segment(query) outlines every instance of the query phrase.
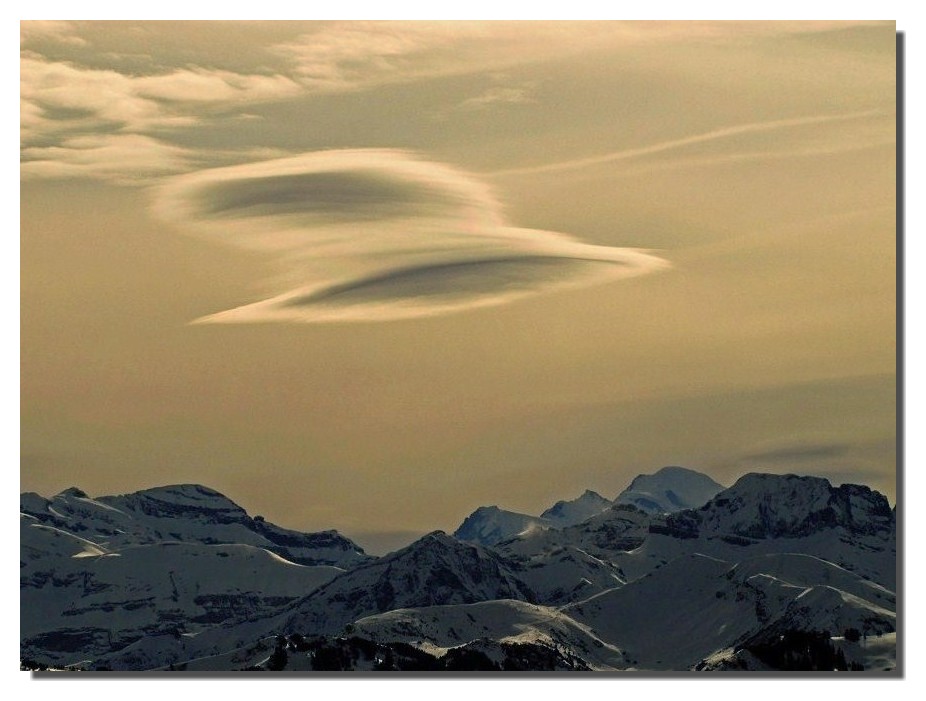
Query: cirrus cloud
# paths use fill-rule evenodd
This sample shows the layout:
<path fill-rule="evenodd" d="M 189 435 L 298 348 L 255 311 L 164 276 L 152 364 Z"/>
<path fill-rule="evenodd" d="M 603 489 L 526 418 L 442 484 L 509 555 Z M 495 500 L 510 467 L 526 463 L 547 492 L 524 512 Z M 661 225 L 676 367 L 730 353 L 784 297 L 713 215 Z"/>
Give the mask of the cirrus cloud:
<path fill-rule="evenodd" d="M 678 22 L 423 22 L 361 21 L 298 23 L 187 23 L 162 26 L 157 23 L 59 22 L 21 22 L 20 107 L 23 160 L 38 159 L 22 171 L 32 178 L 92 177 L 136 185 L 165 170 L 161 162 L 150 168 L 152 157 L 164 158 L 169 148 L 191 143 L 189 137 L 178 138 L 182 132 L 210 125 L 220 128 L 223 120 L 249 116 L 254 105 L 305 99 L 324 99 L 326 95 L 356 92 L 447 77 L 484 73 L 491 77 L 517 67 L 598 52 L 618 52 L 648 44 L 734 40 L 800 33 L 813 33 L 854 26 L 856 22 Z M 531 80 L 491 86 L 478 95 L 435 109 L 437 117 L 538 103 Z M 104 156 L 105 150 L 83 148 L 80 138 L 115 137 L 134 133 L 153 139 L 145 144 L 146 161 L 142 173 L 111 165 L 87 162 L 94 152 Z M 526 166 L 527 171 L 559 170 L 566 166 Z M 204 160 L 202 152 L 182 155 L 187 161 Z M 524 167 L 516 166 L 502 174 L 523 174 Z M 174 150 L 172 168 L 182 160 Z"/>
<path fill-rule="evenodd" d="M 497 305 L 541 293 L 646 274 L 668 266 L 666 261 L 642 250 L 584 244 L 565 234 L 513 227 L 505 220 L 498 201 L 489 187 L 467 173 L 399 150 L 359 149 L 315 152 L 292 157 L 196 172 L 172 179 L 157 192 L 155 211 L 185 231 L 236 247 L 274 255 L 282 273 L 268 284 L 272 291 L 265 299 L 197 319 L 202 323 L 373 321 L 432 316 L 471 308 Z"/>

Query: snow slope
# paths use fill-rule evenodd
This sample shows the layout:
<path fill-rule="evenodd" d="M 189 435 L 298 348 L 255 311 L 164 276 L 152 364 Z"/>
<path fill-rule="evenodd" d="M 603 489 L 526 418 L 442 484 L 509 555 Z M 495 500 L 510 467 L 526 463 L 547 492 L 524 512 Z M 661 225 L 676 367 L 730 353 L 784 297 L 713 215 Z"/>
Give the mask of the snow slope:
<path fill-rule="evenodd" d="M 805 586 L 802 582 L 815 579 L 826 569 L 848 587 L 863 592 L 864 581 L 847 573 L 836 574 L 831 565 L 810 557 L 794 562 L 789 554 L 764 557 L 740 567 L 702 554 L 683 555 L 637 580 L 561 609 L 564 613 L 583 624 L 604 641 L 621 649 L 634 667 L 656 670 L 691 669 L 706 659 L 751 638 L 780 634 L 789 631 L 842 631 L 851 627 L 876 635 L 895 630 L 895 614 L 887 601 L 868 600 L 828 585 Z M 787 579 L 764 573 L 750 574 L 760 568 L 779 573 L 791 572 Z M 873 598 L 879 591 L 871 589 Z"/>
<path fill-rule="evenodd" d="M 125 647 L 143 637 L 166 633 L 177 637 L 276 613 L 281 607 L 300 598 L 344 571 L 330 566 L 305 566 L 291 563 L 266 550 L 247 545 L 203 545 L 195 543 L 160 543 L 125 548 L 117 552 L 34 561 L 21 570 L 21 635 L 23 656 L 50 659 L 67 664 Z M 29 529 L 44 531 L 47 527 L 30 523 Z"/>
<path fill-rule="evenodd" d="M 506 558 L 506 563 L 512 572 L 533 592 L 536 602 L 551 605 L 560 605 L 586 598 L 594 594 L 625 583 L 620 569 L 608 561 L 602 560 L 575 546 L 567 545 L 560 547 L 554 547 L 534 555 L 522 558 Z"/>
<path fill-rule="evenodd" d="M 567 649 L 589 663 L 594 669 L 611 670 L 626 668 L 627 664 L 622 651 L 600 640 L 589 629 L 555 608 L 511 600 L 498 600 L 471 604 L 396 610 L 360 619 L 352 627 L 352 633 L 379 642 L 405 642 L 416 645 L 429 652 L 442 653 L 451 648 L 482 639 L 504 642 L 540 642 Z"/>

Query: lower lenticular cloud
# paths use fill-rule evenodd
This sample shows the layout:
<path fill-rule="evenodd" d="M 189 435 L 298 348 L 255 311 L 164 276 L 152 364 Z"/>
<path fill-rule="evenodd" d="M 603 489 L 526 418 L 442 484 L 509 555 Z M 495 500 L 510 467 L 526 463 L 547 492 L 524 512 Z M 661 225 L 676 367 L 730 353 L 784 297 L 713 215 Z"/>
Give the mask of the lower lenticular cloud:
<path fill-rule="evenodd" d="M 398 150 L 365 149 L 315 152 L 294 157 L 202 171 L 175 178 L 157 192 L 156 209 L 160 215 L 188 232 L 230 245 L 275 256 L 281 269 L 268 298 L 195 320 L 204 323 L 371 321 L 433 316 L 459 310 L 500 304 L 540 293 L 640 275 L 666 267 L 666 261 L 640 250 L 583 244 L 561 233 L 512 227 L 504 220 L 499 203 L 488 187 L 469 174 Z"/>

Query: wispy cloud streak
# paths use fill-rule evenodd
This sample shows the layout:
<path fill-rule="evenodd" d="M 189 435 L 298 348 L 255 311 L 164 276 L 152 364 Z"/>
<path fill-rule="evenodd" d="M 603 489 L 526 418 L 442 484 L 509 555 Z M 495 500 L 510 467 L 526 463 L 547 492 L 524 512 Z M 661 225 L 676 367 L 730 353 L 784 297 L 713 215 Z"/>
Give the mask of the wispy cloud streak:
<path fill-rule="evenodd" d="M 877 111 L 865 111 L 834 115 L 816 115 L 804 117 L 749 123 L 722 128 L 690 136 L 635 148 L 620 150 L 594 156 L 531 166 L 498 170 L 482 174 L 486 176 L 505 176 L 560 172 L 642 157 L 682 148 L 688 146 L 747 134 L 766 132 L 839 121 L 863 119 L 883 115 Z"/>
<path fill-rule="evenodd" d="M 275 256 L 282 273 L 269 283 L 273 293 L 267 298 L 196 320 L 201 323 L 372 321 L 432 316 L 471 308 L 497 305 L 540 293 L 645 274 L 668 266 L 664 260 L 640 250 L 587 245 L 561 233 L 512 227 L 503 217 L 499 202 L 486 184 L 456 169 L 397 150 L 365 149 L 316 152 L 294 157 L 203 171 L 175 178 L 159 190 L 155 210 L 185 231 L 233 246 Z"/>

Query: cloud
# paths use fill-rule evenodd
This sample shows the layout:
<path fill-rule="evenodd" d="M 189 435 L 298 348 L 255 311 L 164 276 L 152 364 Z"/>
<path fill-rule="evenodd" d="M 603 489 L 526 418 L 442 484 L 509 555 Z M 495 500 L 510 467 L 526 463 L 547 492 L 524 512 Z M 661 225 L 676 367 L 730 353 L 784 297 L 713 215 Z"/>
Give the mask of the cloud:
<path fill-rule="evenodd" d="M 196 123 L 195 111 L 206 105 L 242 105 L 295 94 L 302 89 L 291 79 L 277 75 L 244 75 L 222 70 L 178 69 L 161 75 L 133 76 L 110 70 L 88 68 L 61 61 L 49 61 L 38 55 L 24 55 L 21 60 L 21 100 L 27 113 L 23 125 L 23 138 L 27 141 L 36 132 L 96 128 L 107 126 L 124 131 L 142 132 L 167 127 L 184 126 Z"/>
<path fill-rule="evenodd" d="M 713 130 L 699 134 L 640 147 L 621 150 L 593 156 L 522 167 L 498 170 L 484 175 L 495 176 L 506 176 L 561 172 L 637 158 L 674 150 L 697 144 L 748 134 L 760 133 L 835 122 L 868 119 L 874 117 L 885 117 L 883 113 L 876 111 L 862 111 L 849 113 L 826 115 L 810 115 L 802 117 L 741 124 Z"/>
<path fill-rule="evenodd" d="M 127 184 L 143 182 L 151 178 L 181 172 L 189 168 L 190 153 L 186 150 L 140 134 L 103 134 L 78 136 L 65 139 L 58 145 L 43 147 L 29 147 L 22 150 L 21 177 L 26 178 L 56 178 L 87 177 Z"/>
<path fill-rule="evenodd" d="M 294 82 L 279 76 L 241 75 L 219 70 L 181 69 L 164 75 L 129 76 L 110 70 L 91 69 L 26 53 L 21 60 L 21 176 L 29 179 L 86 177 L 124 184 L 145 183 L 156 177 L 190 170 L 205 161 L 211 164 L 235 161 L 254 156 L 254 149 L 233 152 L 218 150 L 198 151 L 171 144 L 160 135 L 165 131 L 201 123 L 203 107 L 223 108 L 257 102 L 300 90 Z"/>
<path fill-rule="evenodd" d="M 471 308 L 496 305 L 545 292 L 645 274 L 668 266 L 665 261 L 644 251 L 583 244 L 564 234 L 513 227 L 503 218 L 499 202 L 487 185 L 458 170 L 399 150 L 363 149 L 315 152 L 299 156 L 202 171 L 176 177 L 159 189 L 154 211 L 187 232 L 240 248 L 272 254 L 280 264 L 281 275 L 269 282 L 270 294 L 265 299 L 200 319 L 208 323 L 364 321 L 425 317 Z"/>
<path fill-rule="evenodd" d="M 222 110 L 292 95 L 302 90 L 293 80 L 279 75 L 244 75 L 222 70 L 186 68 L 159 75 L 133 76 L 110 70 L 88 68 L 27 53 L 21 59 L 21 138 L 24 162 L 23 173 L 35 177 L 108 176 L 121 182 L 137 180 L 156 173 L 177 172 L 182 148 L 166 145 L 152 133 L 200 124 L 204 119 L 204 108 Z M 116 156 L 127 155 L 128 159 L 112 161 L 108 166 L 97 161 L 108 152 Z M 123 152 L 119 145 L 131 145 L 140 148 L 139 153 Z"/>
<path fill-rule="evenodd" d="M 223 70 L 194 68 L 174 71 L 168 74 L 137 77 L 132 80 L 134 93 L 145 98 L 184 104 L 197 103 L 248 103 L 289 96 L 301 92 L 300 86 L 290 78 L 282 75 L 245 75 Z"/>
<path fill-rule="evenodd" d="M 129 128 L 136 131 L 169 124 L 169 113 L 154 101 L 140 96 L 134 91 L 132 78 L 113 71 L 81 68 L 67 63 L 47 61 L 40 57 L 27 55 L 21 58 L 21 139 L 26 144 L 68 131 L 91 132 L 105 126 L 118 129 Z"/>
<path fill-rule="evenodd" d="M 538 38 L 560 36 L 568 32 L 568 24 L 531 23 L 517 27 L 511 23 L 455 22 L 345 22 L 321 26 L 319 30 L 273 46 L 270 50 L 288 63 L 290 71 L 303 86 L 314 92 L 350 91 L 438 76 L 471 73 L 516 64 L 547 54 L 550 47 L 561 53 L 566 45 L 561 41 L 536 42 Z M 602 29 L 588 25 L 588 31 L 600 33 Z"/>
<path fill-rule="evenodd" d="M 349 91 L 440 76 L 467 74 L 501 69 L 604 48 L 626 48 L 645 44 L 729 39 L 739 41 L 751 37 L 826 31 L 860 24 L 851 21 L 544 21 L 442 22 L 438 21 L 350 21 L 325 24 L 292 40 L 277 43 L 269 50 L 289 63 L 289 72 L 310 91 Z"/>
<path fill-rule="evenodd" d="M 68 21 L 46 20 L 20 21 L 20 41 L 23 46 L 39 41 L 49 41 L 72 46 L 86 47 L 89 42 L 76 34 L 76 30 L 73 23 Z"/>
<path fill-rule="evenodd" d="M 518 86 L 496 86 L 488 88 L 481 94 L 465 100 L 458 105 L 457 109 L 468 110 L 476 110 L 485 108 L 492 105 L 525 104 L 537 102 L 532 96 L 533 84 L 523 84 Z"/>
<path fill-rule="evenodd" d="M 640 44 L 728 39 L 800 32 L 817 32 L 852 24 L 844 22 L 367 22 L 352 21 L 289 25 L 206 24 L 183 28 L 193 39 L 181 50 L 167 41 L 155 60 L 136 60 L 147 55 L 124 53 L 136 45 L 125 38 L 139 36 L 138 48 L 148 48 L 157 35 L 170 33 L 155 23 L 21 22 L 21 141 L 26 148 L 60 147 L 63 155 L 73 155 L 65 142 L 76 137 L 135 133 L 163 140 L 169 132 L 203 124 L 256 103 L 338 92 L 368 90 L 384 85 L 481 72 L 492 74 L 513 67 L 581 53 L 631 48 Z M 529 83 L 510 87 L 496 86 L 456 106 L 464 111 L 531 101 Z M 98 174 L 86 168 L 72 168 L 67 160 L 55 165 L 52 151 L 45 151 L 42 166 L 28 166 L 31 177 Z M 233 49 L 210 36 L 220 28 L 237 42 Z M 554 165 L 553 170 L 582 166 L 581 162 Z M 533 166 L 507 174 L 533 172 Z"/>
<path fill-rule="evenodd" d="M 849 450 L 851 446 L 845 443 L 834 443 L 806 444 L 800 443 L 774 448 L 745 455 L 740 459 L 753 462 L 785 462 L 826 459 L 839 457 L 845 455 Z"/>
<path fill-rule="evenodd" d="M 729 465 L 731 477 L 755 471 L 814 475 L 825 478 L 835 485 L 847 483 L 868 485 L 891 495 L 894 491 L 893 478 L 893 465 L 895 461 L 896 437 L 892 435 L 871 436 L 855 435 L 848 437 L 822 433 L 816 434 L 793 435 L 790 439 L 765 441 L 745 450 L 732 459 Z"/>

